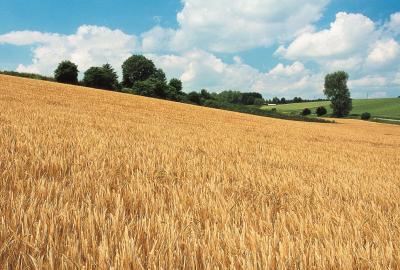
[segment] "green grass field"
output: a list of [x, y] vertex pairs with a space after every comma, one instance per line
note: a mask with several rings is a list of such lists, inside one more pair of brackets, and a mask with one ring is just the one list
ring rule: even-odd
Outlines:
[[[400, 119], [400, 98], [386, 98], [384, 99], [357, 99], [353, 100], [353, 110], [351, 111], [351, 115], [357, 116], [362, 114], [364, 112], [369, 112], [374, 117], [378, 117], [394, 119]], [[332, 110], [330, 107], [330, 101], [322, 101], [320, 102], [312, 102], [302, 103], [288, 104], [273, 106], [262, 106], [262, 109], [269, 110], [276, 108], [278, 112], [288, 114], [297, 114], [301, 112], [304, 108], [309, 108], [314, 114], [316, 108], [320, 106], [324, 106], [328, 109], [328, 114], [332, 114]]]

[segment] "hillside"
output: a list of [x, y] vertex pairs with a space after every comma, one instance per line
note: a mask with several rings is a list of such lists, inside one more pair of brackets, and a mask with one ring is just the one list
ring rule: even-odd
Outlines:
[[[350, 114], [360, 115], [365, 112], [371, 113], [373, 117], [378, 117], [394, 119], [400, 119], [400, 98], [384, 98], [380, 99], [357, 99], [353, 100], [353, 109]], [[332, 109], [330, 107], [330, 101], [320, 101], [318, 102], [312, 102], [300, 103], [286, 104], [274, 106], [279, 112], [290, 114], [290, 113], [294, 113], [298, 114], [305, 108], [310, 108], [314, 114], [316, 108], [320, 106], [325, 106], [330, 114], [332, 113]], [[270, 110], [272, 108], [269, 106], [261, 107], [266, 110]]]
[[0, 75], [0, 264], [6, 268], [119, 269], [206, 269], [227, 268], [250, 269], [314, 269], [318, 266], [327, 269], [400, 269], [400, 181], [399, 163], [400, 131], [398, 126], [353, 120], [338, 120], [338, 124], [326, 124], [285, 121], [105, 91]]

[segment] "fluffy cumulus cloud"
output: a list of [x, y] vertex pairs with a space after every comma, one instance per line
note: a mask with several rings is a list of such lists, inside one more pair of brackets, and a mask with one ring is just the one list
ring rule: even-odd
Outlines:
[[60, 61], [68, 59], [72, 61], [78, 65], [80, 70], [85, 70], [91, 66], [109, 63], [117, 67], [135, 50], [136, 44], [136, 37], [132, 35], [128, 35], [119, 30], [114, 30], [104, 27], [85, 25], [78, 28], [75, 34], [69, 35], [64, 35], [29, 31], [11, 32], [0, 36], [0, 44], [4, 43], [18, 45], [32, 45], [33, 56], [32, 63], [28, 65], [19, 65], [16, 71], [38, 73], [50, 75]]
[[[67, 35], [29, 31], [11, 32], [0, 35], [0, 44], [13, 44], [19, 46], [31, 46], [33, 54], [32, 64], [20, 65], [17, 70], [51, 75], [58, 62], [68, 59], [78, 64], [80, 70], [83, 71], [92, 66], [110, 63], [119, 71], [122, 62], [133, 53], [143, 53], [164, 69], [168, 77], [176, 77], [182, 80], [187, 91], [203, 89], [216, 90], [235, 89], [245, 91], [260, 91], [267, 97], [278, 96], [292, 97], [296, 96], [311, 97], [322, 96], [323, 80], [326, 73], [338, 70], [344, 70], [350, 73], [350, 86], [354, 97], [363, 97], [366, 91], [379, 96], [394, 96], [400, 89], [400, 12], [395, 13], [381, 22], [375, 22], [363, 14], [339, 12], [329, 26], [324, 29], [319, 29], [317, 23], [330, 0], [182, 0], [182, 8], [177, 14], [178, 27], [175, 29], [156, 26], [146, 32], [135, 35], [125, 33], [117, 29], [85, 25], [78, 28], [75, 34]], [[265, 56], [265, 62], [272, 61], [278, 64], [269, 70], [260, 70], [246, 63], [241, 52], [269, 46], [276, 49], [275, 55]]]
[[318, 32], [303, 33], [298, 37], [286, 48], [282, 45], [277, 51], [277, 53], [289, 59], [307, 59], [341, 57], [354, 53], [367, 46], [370, 41], [374, 38], [375, 26], [373, 21], [366, 17], [360, 14], [350, 14], [341, 12], [336, 15], [336, 20], [331, 24], [329, 29], [325, 29]]
[[397, 42], [392, 38], [393, 39], [383, 40], [379, 40], [372, 46], [371, 50], [368, 55], [366, 60], [367, 64], [368, 65], [372, 67], [380, 67], [393, 63], [394, 61], [399, 59], [400, 55], [400, 46], [398, 42]]
[[312, 23], [316, 22], [322, 15], [323, 8], [328, 4], [329, 0], [234, 0], [183, 0], [183, 8], [177, 15], [179, 29], [167, 29], [156, 27], [143, 35], [143, 49], [147, 51], [152, 50], [160, 44], [174, 51], [180, 51], [195, 47], [204, 49], [214, 52], [236, 52], [257, 47], [270, 45], [279, 41], [287, 40], [312, 27]]
[[287, 45], [280, 46], [275, 53], [276, 56], [291, 60], [300, 60], [308, 63], [312, 62], [318, 65], [321, 73], [331, 72], [337, 70], [344, 70], [350, 73], [351, 80], [350, 85], [356, 97], [364, 96], [364, 93], [378, 88], [386, 91], [379, 91], [379, 96], [383, 96], [383, 93], [393, 93], [400, 88], [394, 82], [395, 73], [398, 69], [398, 63], [400, 59], [400, 46], [397, 35], [400, 24], [400, 13], [396, 13], [391, 16], [387, 23], [380, 24], [361, 14], [356, 14], [341, 12], [336, 15], [335, 21], [331, 23], [329, 28], [317, 31], [304, 32]]
[[389, 30], [393, 32], [396, 35], [400, 35], [400, 12], [398, 12], [391, 15], [390, 21], [388, 25]]
[[213, 54], [202, 50], [194, 50], [178, 55], [171, 54], [167, 55], [147, 54], [157, 65], [166, 70], [169, 75], [179, 78], [182, 80], [187, 90], [198, 90], [200, 86], [214, 91], [227, 90], [225, 89], [240, 90], [257, 91], [269, 96], [273, 94], [278, 95], [284, 95], [290, 97], [297, 95], [316, 95], [321, 93], [321, 81], [315, 76], [300, 62], [295, 62], [289, 65], [285, 65], [281, 63], [267, 72], [262, 72], [244, 63], [238, 56], [234, 56], [232, 65], [227, 63]]

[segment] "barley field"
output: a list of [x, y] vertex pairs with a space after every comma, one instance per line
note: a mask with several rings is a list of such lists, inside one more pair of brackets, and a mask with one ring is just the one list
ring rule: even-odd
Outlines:
[[0, 269], [400, 269], [400, 126], [350, 120], [338, 120], [336, 124], [305, 123], [266, 118], [86, 88], [5, 76], [0, 76]]

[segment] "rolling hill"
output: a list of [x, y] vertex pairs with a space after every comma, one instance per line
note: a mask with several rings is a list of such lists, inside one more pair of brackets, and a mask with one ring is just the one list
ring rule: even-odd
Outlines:
[[[353, 109], [351, 113], [353, 115], [360, 115], [365, 112], [371, 113], [373, 117], [378, 117], [394, 119], [400, 119], [400, 98], [386, 98], [382, 99], [357, 99], [353, 100]], [[328, 111], [328, 114], [332, 113], [332, 109], [330, 107], [330, 101], [317, 101], [319, 102], [314, 102], [298, 103], [278, 105], [273, 107], [269, 106], [263, 106], [262, 108], [266, 110], [270, 110], [272, 108], [276, 108], [278, 112], [289, 114], [292, 113], [298, 114], [305, 108], [310, 108], [314, 114], [316, 108], [320, 106], [326, 107]]]
[[0, 75], [0, 264], [6, 269], [24, 268], [41, 269], [228, 269], [314, 269], [320, 267], [327, 269], [395, 269], [400, 267], [400, 181], [399, 163], [400, 130], [397, 126], [347, 119], [338, 120], [334, 125], [280, 120], [80, 87]]

